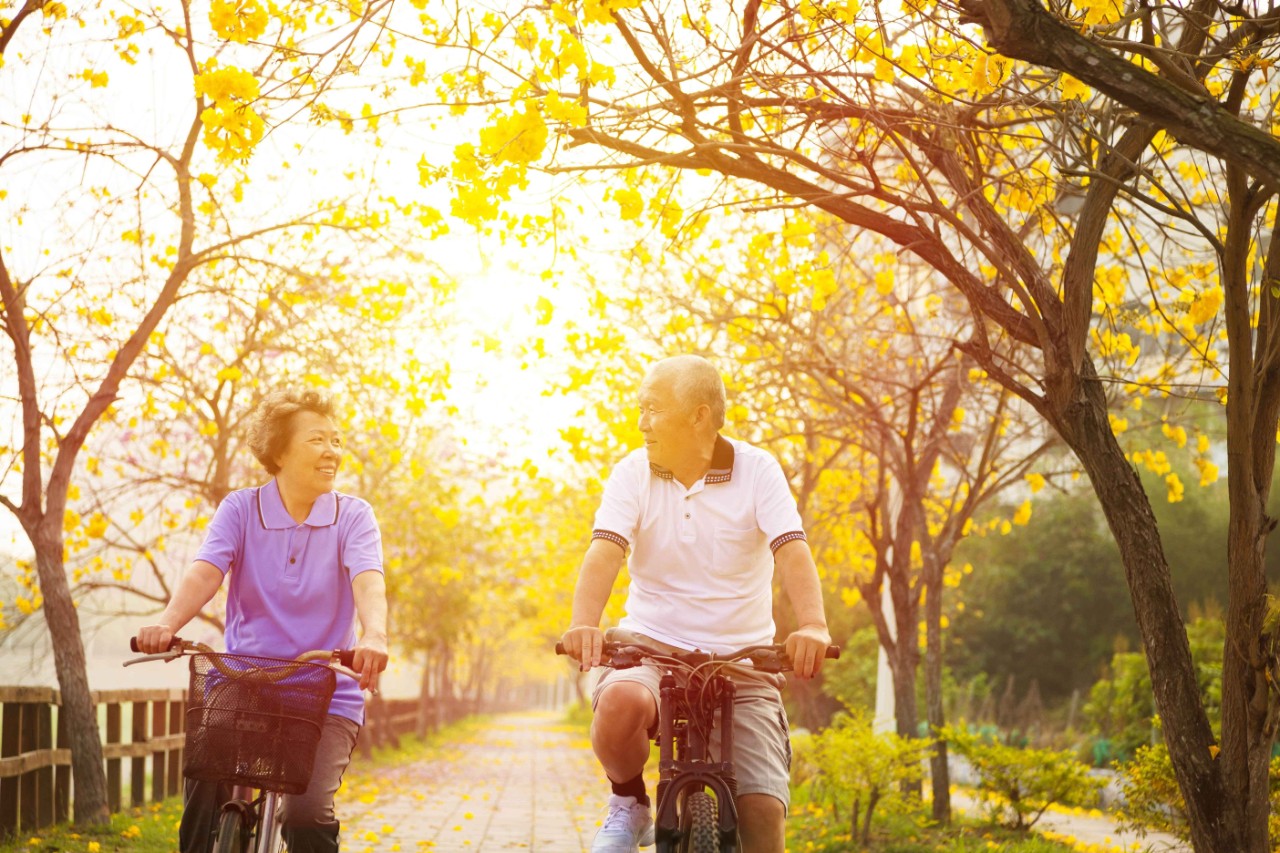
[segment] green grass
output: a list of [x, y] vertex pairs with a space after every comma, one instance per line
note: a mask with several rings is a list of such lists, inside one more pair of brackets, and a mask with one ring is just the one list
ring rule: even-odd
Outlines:
[[[125, 810], [113, 816], [109, 827], [94, 828], [60, 825], [37, 832], [26, 832], [0, 843], [0, 853], [54, 853], [81, 853], [123, 851], [131, 853], [172, 853], [177, 847], [177, 830], [182, 810], [181, 797], [174, 797], [162, 802]], [[401, 739], [399, 748], [375, 749], [370, 760], [363, 760], [357, 751], [345, 776], [343, 789], [338, 795], [338, 800], [376, 779], [380, 769], [408, 762], [432, 758], [446, 751], [449, 744], [466, 740], [485, 725], [487, 717], [472, 717], [447, 726], [423, 739], [411, 737]]]
[[112, 816], [110, 825], [102, 827], [79, 827], [63, 825], [47, 828], [37, 833], [24, 832], [20, 836], [0, 844], [0, 853], [15, 853], [21, 851], [68, 851], [75, 853], [126, 851], [133, 853], [172, 853], [176, 847], [177, 829], [181, 814], [181, 798], [175, 797], [162, 802], [125, 810]]

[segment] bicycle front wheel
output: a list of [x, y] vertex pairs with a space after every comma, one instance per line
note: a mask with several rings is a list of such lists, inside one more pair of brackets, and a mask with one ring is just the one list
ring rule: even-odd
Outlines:
[[237, 809], [228, 809], [222, 813], [219, 824], [213, 853], [247, 853], [250, 839], [245, 815]]
[[719, 832], [717, 821], [717, 805], [715, 800], [703, 790], [689, 795], [686, 799], [686, 825], [684, 850], [690, 853], [720, 853]]

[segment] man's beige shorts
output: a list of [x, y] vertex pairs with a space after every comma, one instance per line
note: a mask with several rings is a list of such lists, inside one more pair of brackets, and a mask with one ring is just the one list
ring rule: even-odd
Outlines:
[[[768, 794], [789, 807], [789, 779], [791, 754], [788, 723], [778, 687], [782, 682], [781, 677], [749, 674], [735, 675], [733, 756], [738, 796], [749, 794]], [[662, 673], [656, 665], [647, 664], [622, 670], [605, 669], [592, 692], [592, 706], [594, 711], [603, 691], [616, 682], [633, 682], [644, 685], [653, 697], [656, 710], [659, 702], [659, 684]], [[625, 642], [629, 639], [656, 648], [670, 651], [673, 647], [637, 634], [618, 636], [611, 632], [610, 639]], [[717, 727], [713, 735], [710, 756], [718, 761], [720, 744], [719, 712], [716, 713]]]

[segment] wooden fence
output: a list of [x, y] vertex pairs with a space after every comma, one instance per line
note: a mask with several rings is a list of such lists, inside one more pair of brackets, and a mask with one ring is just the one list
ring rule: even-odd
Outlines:
[[[45, 687], [0, 687], [0, 841], [20, 834], [32, 834], [52, 824], [68, 822], [71, 817], [71, 759], [63, 716], [58, 713], [60, 691]], [[97, 707], [106, 769], [108, 805], [112, 812], [177, 795], [182, 791], [182, 754], [184, 743], [185, 689], [95, 691], [91, 694]], [[375, 697], [367, 704], [365, 724], [357, 741], [358, 754], [368, 759], [374, 747], [397, 746], [401, 737], [424, 733], [478, 710], [473, 702], [457, 701], [439, 702]]]
[[[61, 700], [59, 690], [42, 687], [0, 687], [0, 838], [29, 833], [71, 818], [71, 761], [64, 716], [56, 712]], [[106, 768], [108, 804], [112, 811], [166, 798], [180, 791], [185, 690], [142, 690], [95, 691], [91, 694], [98, 708]]]

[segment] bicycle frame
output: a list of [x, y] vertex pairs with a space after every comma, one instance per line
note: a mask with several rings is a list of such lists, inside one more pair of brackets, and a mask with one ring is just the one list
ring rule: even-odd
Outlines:
[[[732, 664], [750, 662], [757, 672], [777, 674], [792, 669], [784, 645], [754, 645], [725, 654], [682, 651], [663, 651], [633, 642], [614, 642], [606, 634], [600, 664], [620, 670], [648, 663], [660, 667], [657, 743], [660, 755], [655, 842], [657, 853], [678, 853], [687, 842], [702, 850], [712, 829], [709, 811], [714, 807], [716, 815], [714, 828], [720, 853], [737, 853], [739, 848], [736, 782], [733, 765], [733, 720], [736, 686], [724, 670]], [[717, 761], [710, 761], [709, 750], [717, 709], [720, 716], [720, 753]], [[719, 700], [716, 708], [690, 698], [710, 689]], [[840, 657], [840, 647], [829, 645], [824, 656], [832, 660]], [[569, 654], [562, 642], [555, 645], [557, 655]], [[677, 670], [689, 676], [682, 686], [675, 674]], [[708, 790], [716, 803], [706, 802]]]
[[[717, 671], [708, 680], [721, 697], [719, 705], [721, 740], [719, 761], [710, 762], [708, 736], [715, 728], [714, 712], [703, 715], [701, 703], [690, 703], [687, 697], [693, 685], [680, 686], [673, 672], [666, 671], [660, 681], [659, 728], [657, 739], [659, 747], [659, 778], [655, 827], [656, 853], [673, 853], [684, 834], [681, 818], [685, 795], [709, 789], [718, 803], [718, 826], [721, 853], [737, 853], [738, 841], [733, 761], [733, 706], [736, 689], [732, 681]], [[687, 718], [679, 712], [683, 709], [693, 709]]]

